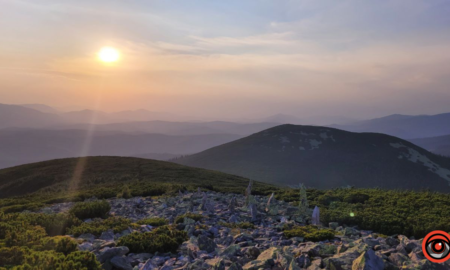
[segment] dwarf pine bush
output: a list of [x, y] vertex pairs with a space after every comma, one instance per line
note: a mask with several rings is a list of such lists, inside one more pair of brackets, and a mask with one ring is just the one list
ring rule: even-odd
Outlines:
[[78, 218], [82, 220], [92, 218], [107, 218], [110, 210], [111, 208], [110, 204], [106, 201], [102, 200], [104, 201], [85, 202], [81, 202], [74, 205], [70, 211], [70, 214], [72, 214]]

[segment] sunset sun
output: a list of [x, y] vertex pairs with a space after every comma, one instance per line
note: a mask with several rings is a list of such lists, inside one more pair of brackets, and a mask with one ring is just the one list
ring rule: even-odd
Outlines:
[[98, 56], [99, 60], [103, 62], [109, 63], [118, 61], [119, 57], [120, 59], [120, 54], [118, 50], [114, 48], [110, 47], [104, 47], [99, 51]]

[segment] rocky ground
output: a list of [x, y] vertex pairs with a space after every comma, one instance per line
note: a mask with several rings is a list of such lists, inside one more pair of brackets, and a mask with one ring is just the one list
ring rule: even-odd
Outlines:
[[[424, 257], [421, 246], [421, 240], [410, 239], [401, 235], [382, 237], [378, 234], [349, 227], [343, 227], [333, 222], [327, 225], [336, 231], [336, 237], [332, 241], [316, 242], [308, 242], [300, 237], [285, 238], [282, 230], [283, 224], [292, 223], [302, 226], [302, 219], [299, 215], [299, 208], [288, 203], [272, 200], [267, 210], [268, 197], [252, 196], [253, 208], [246, 206], [246, 198], [242, 195], [216, 193], [212, 192], [202, 193], [183, 193], [176, 197], [154, 199], [150, 198], [114, 199], [108, 200], [111, 206], [110, 215], [125, 217], [135, 221], [150, 217], [158, 217], [165, 218], [173, 223], [176, 216], [191, 212], [203, 215], [203, 219], [197, 222], [185, 218], [183, 223], [177, 225], [178, 229], [185, 230], [190, 238], [179, 247], [177, 254], [151, 254], [145, 253], [137, 254], [129, 253], [128, 247], [116, 245], [118, 238], [134, 231], [144, 232], [153, 230], [152, 226], [143, 225], [136, 229], [131, 229], [115, 234], [111, 231], [106, 231], [98, 238], [90, 234], [81, 235], [79, 249], [94, 252], [105, 269], [146, 270], [157, 269], [161, 270], [180, 269], [290, 269], [373, 269], [450, 269], [450, 263], [440, 264], [431, 263]], [[256, 226], [252, 229], [231, 228], [219, 225], [223, 222], [233, 223], [249, 221]], [[55, 213], [68, 211], [73, 203], [64, 203], [45, 208], [41, 211]]]

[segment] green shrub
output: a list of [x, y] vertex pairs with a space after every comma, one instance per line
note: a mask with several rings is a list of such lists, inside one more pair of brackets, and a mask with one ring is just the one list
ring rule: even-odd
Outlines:
[[41, 239], [41, 245], [40, 250], [53, 250], [57, 252], [62, 253], [65, 255], [67, 255], [77, 250], [78, 242], [71, 238], [72, 237], [62, 236], [56, 236], [54, 237], [48, 237]]
[[119, 198], [123, 198], [128, 199], [132, 197], [131, 191], [129, 187], [127, 186], [129, 185], [125, 185], [122, 190], [117, 196]]
[[129, 228], [132, 224], [130, 220], [122, 217], [111, 217], [103, 220], [101, 219], [95, 219], [91, 222], [84, 222], [78, 226], [74, 226], [68, 229], [66, 233], [73, 235], [78, 236], [82, 234], [89, 233], [93, 234], [97, 236], [100, 236], [102, 232], [112, 229], [116, 233], [121, 232]]
[[142, 225], [160, 226], [167, 225], [169, 220], [162, 218], [152, 217], [154, 218], [149, 218], [143, 219], [138, 221], [137, 224]]
[[118, 244], [120, 246], [127, 246], [130, 250], [130, 252], [136, 253], [140, 253], [171, 252], [175, 253], [179, 245], [188, 239], [186, 232], [177, 230], [173, 227], [167, 226], [162, 226], [150, 232], [142, 233], [135, 232], [129, 235], [123, 237], [119, 239]]
[[5, 247], [7, 248], [0, 248], [0, 267], [4, 267], [8, 266], [19, 265], [23, 264], [24, 260], [24, 255], [26, 254], [26, 250], [22, 249], [24, 248], [16, 247], [9, 248]]
[[30, 247], [37, 246], [40, 244], [41, 239], [45, 237], [46, 235], [45, 229], [39, 226], [32, 227], [24, 227], [17, 230], [13, 230], [6, 232], [5, 243], [6, 247], [21, 246], [26, 246]]
[[109, 212], [111, 208], [110, 204], [106, 201], [102, 201], [86, 202], [76, 203], [69, 212], [81, 220], [92, 218], [104, 218], [108, 217]]
[[284, 235], [288, 238], [297, 237], [302, 237], [306, 240], [315, 242], [320, 241], [329, 240], [333, 239], [335, 235], [335, 231], [334, 231], [330, 229], [320, 229], [315, 226], [309, 225], [307, 226], [295, 226], [289, 229], [284, 231]]
[[219, 225], [230, 228], [234, 228], [249, 229], [254, 229], [255, 227], [255, 225], [249, 222], [230, 223], [221, 222], [220, 221]]
[[27, 213], [23, 213], [16, 216], [16, 220], [20, 222], [24, 222], [31, 225], [35, 226], [39, 226], [43, 227], [46, 231], [48, 235], [53, 236], [66, 234], [67, 229], [73, 226], [81, 225], [82, 221], [77, 218], [73, 215], [69, 214], [57, 214]]
[[176, 224], [183, 223], [184, 219], [184, 218], [188, 218], [192, 219], [196, 221], [199, 221], [203, 219], [203, 216], [199, 214], [189, 213], [187, 213], [176, 217], [175, 220], [175, 222]]

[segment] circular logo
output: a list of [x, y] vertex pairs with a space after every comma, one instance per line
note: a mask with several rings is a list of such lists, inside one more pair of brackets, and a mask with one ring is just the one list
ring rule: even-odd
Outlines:
[[423, 239], [422, 248], [424, 254], [427, 259], [433, 262], [437, 263], [441, 263], [447, 261], [450, 257], [450, 235], [443, 231], [436, 230], [430, 233]]

